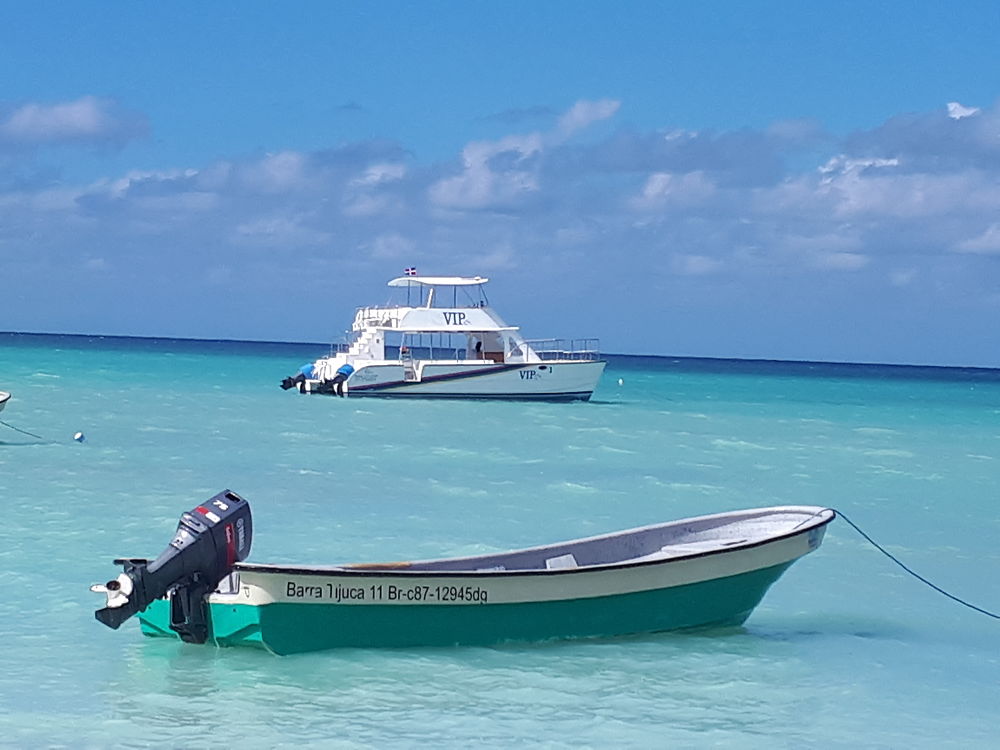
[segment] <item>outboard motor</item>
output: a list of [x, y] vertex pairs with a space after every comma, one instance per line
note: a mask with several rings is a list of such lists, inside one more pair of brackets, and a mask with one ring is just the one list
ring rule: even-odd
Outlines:
[[237, 494], [227, 490], [182, 515], [175, 534], [168, 546], [152, 563], [145, 559], [117, 559], [114, 563], [123, 565], [124, 572], [105, 584], [92, 586], [90, 590], [107, 594], [107, 605], [95, 613], [96, 619], [115, 630], [131, 616], [146, 609], [151, 602], [170, 593], [170, 627], [187, 643], [205, 643], [209, 634], [204, 598], [232, 571], [234, 563], [244, 560], [249, 554], [252, 538], [252, 519], [249, 503]]
[[301, 367], [298, 373], [293, 376], [286, 377], [282, 380], [280, 385], [283, 390], [288, 390], [296, 387], [300, 393], [305, 393], [305, 383], [307, 379], [316, 377], [315, 365], [312, 363], [307, 363]]
[[302, 385], [306, 379], [304, 374], [300, 373], [292, 377], [293, 376], [286, 377], [282, 380], [280, 385], [283, 391], [298, 387], [302, 391]]

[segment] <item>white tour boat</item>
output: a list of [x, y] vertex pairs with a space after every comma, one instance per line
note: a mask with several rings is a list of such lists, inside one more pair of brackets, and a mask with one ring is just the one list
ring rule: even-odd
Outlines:
[[0, 411], [2, 411], [6, 405], [7, 401], [11, 398], [11, 394], [4, 391], [0, 391]]
[[297, 376], [285, 378], [281, 385], [286, 390], [296, 387], [302, 393], [360, 396], [525, 399], [556, 401], [589, 400], [606, 365], [600, 358], [596, 339], [526, 341], [517, 327], [506, 324], [489, 305], [483, 288], [489, 279], [478, 277], [446, 277], [407, 275], [390, 280], [387, 285], [406, 296], [405, 304], [358, 308], [352, 326], [351, 341], [303, 368]]

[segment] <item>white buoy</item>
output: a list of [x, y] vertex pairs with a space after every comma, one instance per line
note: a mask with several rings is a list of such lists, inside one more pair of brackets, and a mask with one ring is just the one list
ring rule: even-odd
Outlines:
[[618, 385], [621, 386], [622, 386], [624, 381], [622, 380], [624, 379], [620, 378], [618, 380]]
[[74, 434], [73, 439], [78, 442], [82, 442], [85, 440], [85, 436], [82, 432], [78, 432]]

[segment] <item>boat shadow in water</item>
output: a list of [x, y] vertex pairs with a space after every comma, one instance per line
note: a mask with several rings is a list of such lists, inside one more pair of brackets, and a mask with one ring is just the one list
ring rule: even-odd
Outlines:
[[[582, 645], [592, 646], [653, 645], [670, 645], [688, 647], [703, 642], [713, 642], [719, 639], [751, 634], [744, 625], [709, 625], [684, 628], [617, 635], [565, 638], [555, 638], [538, 641], [510, 641], [482, 647], [467, 647], [509, 652], [514, 651], [522, 652], [578, 648]], [[439, 650], [454, 650], [454, 647], [444, 647]]]
[[[824, 619], [804, 618], [798, 623], [791, 623], [791, 627], [774, 626], [758, 623], [742, 628], [748, 636], [770, 641], [783, 641], [787, 642], [846, 637], [868, 640], [901, 640], [906, 638], [908, 631], [897, 622], [886, 620], [860, 622], [854, 617], [847, 619], [832, 616]], [[787, 619], [783, 624], [788, 625]]]

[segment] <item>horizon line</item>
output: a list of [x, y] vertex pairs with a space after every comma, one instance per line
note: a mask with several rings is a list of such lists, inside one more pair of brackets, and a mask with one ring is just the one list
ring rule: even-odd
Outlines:
[[[708, 356], [700, 355], [602, 352], [601, 356], [620, 357], [639, 357], [661, 359], [701, 360], [706, 361], [817, 365], [867, 366], [907, 368], [1000, 371], [1000, 367], [994, 367], [983, 365], [952, 365], [861, 361], [796, 359], [781, 359], [770, 357], [738, 357], [719, 355]], [[111, 339], [149, 341], [173, 341], [178, 342], [252, 344], [290, 346], [330, 346], [329, 342], [293, 341], [284, 341], [255, 339], [211, 338], [93, 333], [62, 333], [27, 331], [0, 331], [0, 336], [43, 336], [94, 339]]]

